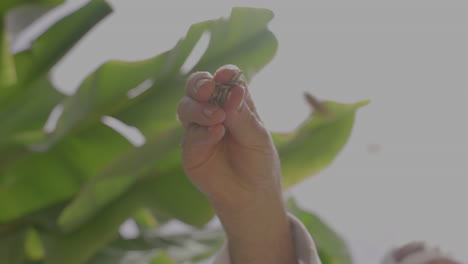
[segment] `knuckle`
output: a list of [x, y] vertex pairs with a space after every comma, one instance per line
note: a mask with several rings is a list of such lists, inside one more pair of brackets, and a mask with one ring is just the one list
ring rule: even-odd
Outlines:
[[179, 118], [185, 115], [184, 114], [187, 104], [187, 101], [185, 97], [181, 99], [178, 104], [177, 110], [177, 114], [179, 117]]

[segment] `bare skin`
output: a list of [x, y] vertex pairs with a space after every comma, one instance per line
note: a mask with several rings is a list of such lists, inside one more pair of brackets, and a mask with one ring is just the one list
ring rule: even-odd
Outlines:
[[211, 105], [208, 101], [217, 82], [227, 83], [240, 71], [235, 65], [227, 65], [218, 69], [213, 77], [209, 72], [196, 72], [187, 79], [186, 95], [180, 102], [178, 108], [178, 118], [186, 129], [182, 145], [183, 165], [186, 174], [195, 186], [208, 197], [227, 234], [231, 262], [235, 264], [290, 264], [297, 263], [288, 219], [282, 197], [280, 175], [281, 177], [280, 161], [271, 137], [258, 115], [246, 84], [237, 85], [232, 88], [230, 96], [222, 107]]

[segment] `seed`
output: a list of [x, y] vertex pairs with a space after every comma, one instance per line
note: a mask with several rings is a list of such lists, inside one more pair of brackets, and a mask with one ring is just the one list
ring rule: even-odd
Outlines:
[[216, 83], [213, 94], [209, 100], [210, 103], [220, 107], [223, 107], [225, 102], [229, 96], [229, 95], [231, 91], [232, 87], [239, 85], [245, 84], [245, 82], [244, 81], [240, 79], [242, 75], [242, 71], [237, 72], [230, 81], [226, 83]]

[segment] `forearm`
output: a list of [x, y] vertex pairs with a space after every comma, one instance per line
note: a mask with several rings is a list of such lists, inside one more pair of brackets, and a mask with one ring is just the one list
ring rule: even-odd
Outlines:
[[215, 210], [223, 225], [227, 236], [230, 256], [233, 264], [296, 264], [296, 257], [288, 217], [280, 194], [274, 193], [270, 195], [260, 195], [246, 204], [218, 204], [214, 203]]

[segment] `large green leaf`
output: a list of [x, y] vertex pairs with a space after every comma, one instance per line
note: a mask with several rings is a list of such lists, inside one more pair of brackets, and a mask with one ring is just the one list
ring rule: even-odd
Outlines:
[[68, 137], [66, 141], [43, 153], [30, 153], [25, 158], [21, 158], [21, 153], [27, 153], [19, 149], [17, 154], [21, 160], [9, 166], [4, 165], [5, 169], [0, 173], [0, 222], [6, 222], [46, 207], [57, 202], [69, 199], [77, 192], [85, 181], [102, 169], [103, 165], [112, 161], [116, 156], [110, 155], [126, 148], [131, 148], [131, 144], [127, 140], [110, 128], [100, 123], [92, 133], [81, 133], [80, 137]]
[[[46, 135], [43, 129], [45, 123], [52, 109], [64, 96], [56, 91], [51, 84], [46, 78], [41, 78], [31, 84], [31, 89], [26, 89], [18, 99], [13, 103], [8, 105], [0, 113], [0, 120], [3, 120], [0, 124], [0, 148], [4, 148], [9, 145], [19, 144], [24, 145], [45, 140]], [[35, 99], [40, 98], [39, 101]]]
[[357, 109], [369, 103], [369, 101], [364, 101], [352, 104], [343, 104], [335, 102], [327, 101], [322, 103], [327, 112], [313, 111], [310, 117], [296, 130], [289, 134], [273, 134], [273, 138], [278, 149], [281, 161], [283, 180], [283, 188], [287, 188], [320, 171], [328, 166], [340, 152], [350, 137]]
[[[52, 264], [59, 263], [80, 264], [96, 254], [98, 250], [111, 241], [117, 236], [117, 229], [120, 224], [140, 208], [146, 204], [154, 205], [148, 199], [156, 200], [151, 195], [160, 195], [175, 200], [174, 198], [192, 190], [192, 186], [184, 175], [179, 175], [167, 173], [159, 177], [151, 177], [142, 179], [123, 194], [109, 204], [105, 206], [94, 216], [92, 221], [88, 221], [72, 232], [66, 232], [60, 231], [59, 233], [47, 232], [40, 233], [44, 241], [46, 252], [46, 264]], [[199, 207], [198, 203], [207, 203], [206, 199], [202, 194], [196, 193], [197, 198], [190, 201], [191, 206], [195, 211]], [[207, 214], [213, 215], [210, 207], [208, 211], [196, 211], [202, 217], [206, 217]], [[179, 205], [180, 210], [186, 212], [187, 207], [187, 203]], [[168, 183], [175, 179], [179, 186]], [[164, 187], [167, 191], [163, 192]], [[72, 260], [71, 255], [75, 256]], [[206, 222], [203, 218], [201, 221]], [[159, 189], [155, 188], [156, 185]]]
[[38, 4], [51, 6], [55, 6], [60, 4], [64, 2], [66, 0], [2, 0], [2, 2], [0, 2], [0, 16], [2, 15], [11, 8], [26, 4]]
[[44, 242], [46, 253], [46, 264], [60, 264], [64, 263], [73, 264], [79, 264], [84, 263], [95, 254], [101, 248], [118, 236], [118, 228], [122, 223], [126, 219], [142, 206], [144, 199], [144, 194], [146, 191], [146, 182], [142, 182], [134, 186], [118, 199], [100, 210], [92, 221], [88, 222], [72, 232], [68, 233], [58, 232], [60, 233], [46, 232], [42, 232], [41, 237]]
[[47, 80], [48, 72], [76, 42], [98, 22], [112, 10], [104, 0], [94, 0], [74, 13], [60, 20], [33, 42], [30, 49], [15, 55], [17, 83], [7, 87], [6, 92], [0, 93], [0, 118], [2, 122], [0, 126], [0, 147], [8, 143], [28, 143], [44, 141], [44, 136], [41, 132], [47, 118], [53, 107], [59, 103], [62, 98]]
[[31, 48], [16, 55], [17, 66], [20, 83], [27, 83], [39, 76], [46, 74], [84, 35], [100, 21], [109, 14], [112, 10], [105, 0], [93, 0], [78, 10], [65, 17], [52, 26], [32, 43]]
[[293, 198], [289, 198], [288, 201], [288, 210], [295, 215], [305, 226], [313, 238], [323, 264], [352, 264], [352, 259], [347, 246], [344, 240], [318, 217], [302, 209], [298, 206]]
[[178, 146], [184, 130], [178, 128], [169, 130], [151, 140], [146, 144], [139, 148], [134, 148], [124, 155], [107, 166], [87, 183], [71, 204], [65, 209], [59, 220], [59, 222], [64, 229], [68, 230], [77, 226], [94, 214], [100, 208], [104, 206], [127, 190], [131, 186], [140, 178], [147, 175], [156, 167], [159, 171], [163, 171], [180, 164], [180, 150]]
[[151, 208], [157, 213], [169, 218], [175, 218], [192, 225], [201, 228], [213, 217], [214, 213], [207, 198], [190, 182], [183, 169], [180, 161], [178, 165], [156, 177], [152, 181], [148, 183], [148, 191], [146, 194], [145, 204]]

